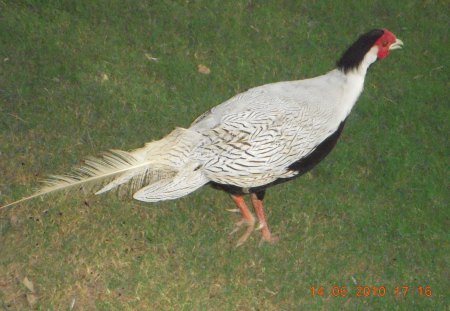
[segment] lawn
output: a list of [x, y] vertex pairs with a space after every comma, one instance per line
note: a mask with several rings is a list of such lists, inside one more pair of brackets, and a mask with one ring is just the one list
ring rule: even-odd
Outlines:
[[[87, 157], [112, 148], [130, 150], [163, 136], [177, 126], [186, 127], [200, 114], [245, 89], [266, 83], [317, 76], [331, 70], [340, 54], [362, 33], [373, 28], [388, 28], [406, 43], [403, 49], [370, 67], [363, 94], [349, 118], [341, 140], [329, 157], [310, 173], [294, 181], [268, 189], [265, 202], [272, 231], [282, 238], [276, 245], [259, 244], [259, 235], [254, 233], [245, 245], [235, 249], [236, 235], [229, 235], [238, 216], [226, 210], [234, 206], [228, 194], [206, 187], [182, 199], [148, 205], [113, 193], [99, 196], [81, 192], [53, 194], [0, 211], [0, 308], [7, 310], [445, 310], [449, 308], [450, 275], [449, 114], [448, 2], [440, 1], [98, 1], [17, 0], [0, 2], [0, 206], [30, 194], [48, 174], [64, 173]], [[198, 65], [209, 67], [210, 74], [199, 73]]]

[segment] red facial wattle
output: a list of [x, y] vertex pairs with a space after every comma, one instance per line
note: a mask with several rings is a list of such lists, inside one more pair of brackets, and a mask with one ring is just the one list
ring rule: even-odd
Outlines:
[[390, 46], [397, 41], [396, 37], [393, 33], [386, 29], [383, 29], [384, 33], [375, 43], [375, 45], [379, 47], [378, 53], [377, 55], [379, 59], [382, 59], [388, 56], [390, 51]]

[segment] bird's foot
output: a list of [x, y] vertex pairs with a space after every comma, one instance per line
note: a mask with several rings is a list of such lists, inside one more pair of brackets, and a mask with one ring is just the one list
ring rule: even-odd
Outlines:
[[235, 227], [230, 233], [230, 235], [235, 233], [240, 230], [243, 225], [247, 226], [247, 227], [243, 235], [239, 238], [237, 242], [236, 247], [238, 247], [245, 243], [245, 242], [254, 230], [255, 228], [255, 220], [253, 219], [246, 219], [244, 218], [237, 222]]
[[261, 221], [256, 229], [257, 230], [261, 230], [262, 234], [262, 237], [259, 243], [259, 246], [266, 242], [272, 244], [273, 244], [279, 241], [279, 237], [277, 236], [272, 235], [267, 225], [268, 224], [261, 223]]
[[263, 236], [260, 241], [259, 244], [259, 246], [261, 246], [265, 243], [274, 244], [276, 243], [281, 239], [277, 236], [271, 236], [267, 238]]
[[243, 225], [247, 223], [247, 220], [243, 218], [239, 221], [235, 223], [235, 228], [234, 226], [233, 230], [228, 234], [231, 235], [235, 233], [240, 230]]

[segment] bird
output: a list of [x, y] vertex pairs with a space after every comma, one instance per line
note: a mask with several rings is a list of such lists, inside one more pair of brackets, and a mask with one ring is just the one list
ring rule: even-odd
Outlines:
[[[344, 128], [347, 118], [363, 90], [364, 82], [368, 68], [378, 60], [385, 59], [393, 50], [402, 48], [403, 42], [387, 29], [373, 29], [359, 36], [339, 58], [334, 69], [322, 75], [306, 79], [271, 83], [249, 89], [212, 108], [195, 119], [188, 128], [177, 127], [162, 139], [146, 143], [143, 147], [131, 151], [111, 150], [97, 157], [87, 158], [82, 165], [73, 169], [70, 173], [50, 176], [41, 189], [29, 196], [3, 206], [5, 208], [52, 192], [87, 187], [98, 187], [94, 194], [101, 194], [114, 189], [125, 189], [134, 193], [132, 198], [145, 202], [156, 202], [181, 198], [206, 185], [229, 193], [236, 206], [234, 210], [241, 213], [242, 219], [236, 223], [232, 233], [243, 229], [244, 233], [237, 240], [237, 246], [242, 245], [254, 231], [260, 230], [262, 242], [275, 243], [279, 238], [271, 233], [265, 213], [263, 202], [267, 188], [289, 181], [308, 172], [326, 157], [335, 146]], [[256, 215], [256, 219], [246, 202], [245, 196], [249, 196]]]

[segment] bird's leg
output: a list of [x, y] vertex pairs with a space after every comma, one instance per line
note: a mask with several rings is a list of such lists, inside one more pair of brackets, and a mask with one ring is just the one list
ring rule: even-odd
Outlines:
[[262, 233], [262, 235], [263, 241], [267, 241], [268, 242], [273, 243], [279, 240], [279, 238], [275, 236], [272, 236], [272, 235], [269, 229], [264, 210], [263, 205], [263, 200], [265, 193], [264, 189], [263, 191], [256, 193], [251, 193], [251, 200], [260, 224], [259, 225], [258, 229], [260, 229]]
[[247, 225], [247, 228], [244, 234], [239, 238], [236, 246], [238, 247], [244, 243], [250, 235], [254, 229], [255, 223], [255, 219], [254, 217], [248, 208], [246, 204], [243, 196], [231, 195], [232, 198], [239, 209], [243, 218], [242, 219], [242, 220], [237, 223], [236, 224], [236, 228], [230, 233], [232, 234], [239, 230], [239, 229], [243, 224]]

